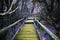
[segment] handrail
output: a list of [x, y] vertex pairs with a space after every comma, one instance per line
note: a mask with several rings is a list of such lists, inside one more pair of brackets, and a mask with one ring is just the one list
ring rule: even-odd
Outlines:
[[20, 30], [22, 30], [22, 29], [24, 25], [24, 22], [17, 30], [13, 37], [12, 36], [11, 40], [15, 40], [14, 39]]
[[4, 13], [0, 13], [0, 15], [4, 15], [10, 12], [11, 9], [13, 5], [14, 1], [15, 0], [13, 0], [10, 7], [8, 11]]
[[48, 34], [55, 40], [60, 40], [55, 34], [54, 34], [47, 28], [35, 18], [35, 22], [36, 20], [37, 22]]
[[8, 26], [3, 28], [3, 29], [0, 30], [0, 33], [8, 29], [9, 28], [10, 28], [15, 25], [19, 22], [25, 19], [23, 18], [21, 19], [20, 19], [12, 24]]

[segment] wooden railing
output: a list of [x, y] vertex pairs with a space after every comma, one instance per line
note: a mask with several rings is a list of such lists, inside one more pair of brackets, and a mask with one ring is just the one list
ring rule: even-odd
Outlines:
[[35, 18], [35, 22], [36, 20], [37, 24], [39, 24], [39, 26], [43, 28], [52, 38], [54, 40], [60, 40], [55, 34], [54, 34], [46, 27]]
[[15, 25], [21, 21], [25, 19], [24, 18], [17, 20], [17, 21], [10, 25], [1, 29], [0, 28], [0, 33], [5, 31], [6, 30], [7, 30]]

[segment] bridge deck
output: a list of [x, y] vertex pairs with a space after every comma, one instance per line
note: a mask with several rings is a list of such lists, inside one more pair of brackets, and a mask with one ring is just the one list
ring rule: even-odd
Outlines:
[[34, 27], [34, 24], [25, 24], [22, 30], [20, 31], [19, 32], [16, 37], [15, 40], [39, 40], [37, 33]]

